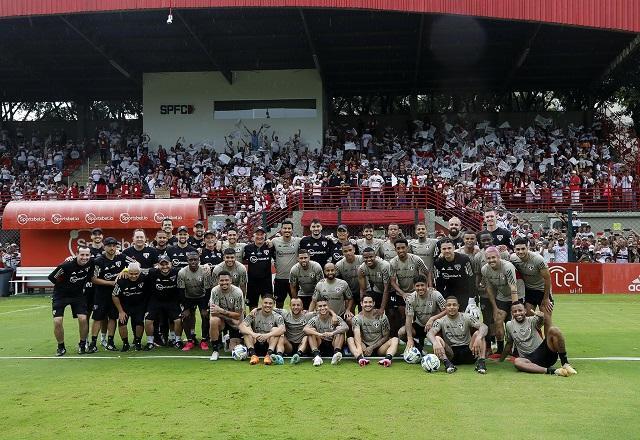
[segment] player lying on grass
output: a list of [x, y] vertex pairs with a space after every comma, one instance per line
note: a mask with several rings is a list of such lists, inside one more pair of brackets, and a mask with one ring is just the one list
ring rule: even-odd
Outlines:
[[385, 357], [378, 362], [381, 366], [387, 367], [391, 366], [393, 356], [396, 354], [398, 346], [398, 338], [394, 337], [390, 338], [390, 325], [386, 315], [378, 315], [374, 313], [375, 302], [372, 295], [366, 292], [361, 301], [362, 312], [354, 317], [352, 322], [353, 332], [353, 337], [349, 337], [347, 341], [350, 350], [360, 366], [365, 366], [369, 364], [369, 360], [364, 356], [370, 356], [376, 354]]
[[487, 326], [471, 315], [459, 312], [459, 304], [456, 296], [449, 296], [446, 300], [446, 315], [434, 322], [427, 335], [433, 346], [433, 351], [444, 364], [448, 373], [454, 373], [458, 368], [453, 364], [476, 364], [475, 369], [479, 374], [486, 374], [485, 358], [486, 346], [484, 339], [488, 331]]
[[314, 357], [313, 366], [320, 366], [323, 362], [321, 355], [326, 356], [332, 355], [332, 365], [335, 365], [341, 361], [342, 357], [342, 350], [345, 340], [345, 334], [348, 330], [348, 326], [344, 320], [331, 312], [325, 299], [320, 298], [316, 303], [317, 315], [309, 320], [308, 324], [304, 327], [304, 331], [308, 338], [309, 344]]
[[422, 352], [427, 332], [431, 329], [434, 321], [442, 317], [446, 314], [446, 302], [441, 293], [433, 288], [428, 288], [428, 278], [424, 275], [420, 274], [415, 276], [414, 281], [415, 291], [409, 294], [405, 300], [406, 304], [405, 314], [406, 316], [405, 325], [399, 329], [398, 334], [399, 338], [407, 341], [406, 348], [408, 350], [415, 345], [414, 338], [418, 339], [418, 349]]
[[273, 353], [276, 349], [280, 338], [285, 332], [285, 323], [283, 317], [274, 311], [275, 300], [272, 294], [265, 294], [262, 299], [262, 308], [254, 314], [249, 314], [239, 326], [239, 331], [244, 337], [244, 342], [250, 357], [250, 364], [254, 365], [259, 363], [259, 356], [264, 356], [263, 364], [268, 365], [274, 363], [279, 365], [283, 364], [282, 352]]
[[[568, 363], [564, 336], [557, 327], [551, 326], [547, 330], [545, 340], [541, 337], [539, 332], [548, 316], [537, 310], [533, 316], [526, 316], [527, 311], [522, 303], [512, 305], [511, 312], [513, 319], [506, 324], [507, 344], [501, 358], [502, 362], [514, 346], [519, 356], [514, 361], [514, 365], [518, 370], [531, 373], [546, 374], [554, 374], [558, 376], [566, 376], [577, 374], [576, 370]], [[559, 369], [553, 367], [559, 357], [562, 365]]]

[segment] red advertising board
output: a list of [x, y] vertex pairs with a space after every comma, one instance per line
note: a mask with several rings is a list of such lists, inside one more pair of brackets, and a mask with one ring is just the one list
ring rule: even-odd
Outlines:
[[640, 263], [622, 264], [609, 263], [609, 264], [602, 264], [603, 280], [603, 293], [610, 293], [614, 294], [627, 293], [640, 293]]
[[603, 277], [602, 264], [594, 263], [550, 263], [549, 270], [551, 276], [552, 288], [552, 293], [567, 293], [574, 294], [578, 293], [595, 294], [599, 294], [603, 293]]

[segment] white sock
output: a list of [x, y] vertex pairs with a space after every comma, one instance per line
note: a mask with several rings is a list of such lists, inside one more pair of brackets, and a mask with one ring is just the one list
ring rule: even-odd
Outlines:
[[169, 331], [168, 335], [168, 339], [171, 341], [176, 340], [176, 335], [174, 331]]
[[154, 340], [154, 336], [147, 336], [147, 342], [153, 344]]

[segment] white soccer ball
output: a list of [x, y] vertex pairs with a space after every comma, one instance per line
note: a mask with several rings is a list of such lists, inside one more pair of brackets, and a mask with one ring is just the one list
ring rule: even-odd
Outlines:
[[434, 354], [428, 354], [423, 356], [421, 362], [421, 366], [425, 372], [431, 373], [435, 372], [439, 369], [440, 365], [440, 361], [438, 357]]
[[407, 350], [403, 353], [403, 357], [405, 361], [406, 362], [410, 364], [416, 364], [420, 362], [421, 353], [420, 353], [419, 349], [415, 347], [411, 347], [411, 348]]
[[236, 345], [232, 351], [232, 357], [234, 360], [241, 361], [246, 359], [248, 355], [248, 351], [246, 347], [243, 345]]

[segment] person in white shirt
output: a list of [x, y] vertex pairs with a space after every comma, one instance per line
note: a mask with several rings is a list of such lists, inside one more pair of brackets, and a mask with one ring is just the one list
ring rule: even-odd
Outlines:
[[370, 199], [367, 207], [374, 209], [378, 209], [382, 208], [383, 204], [382, 191], [385, 183], [384, 178], [380, 174], [380, 170], [377, 168], [373, 168], [373, 173], [368, 180], [368, 184], [370, 191]]
[[549, 250], [554, 255], [553, 262], [558, 263], [568, 263], [568, 248], [563, 237], [559, 237], [556, 244], [552, 246]]

